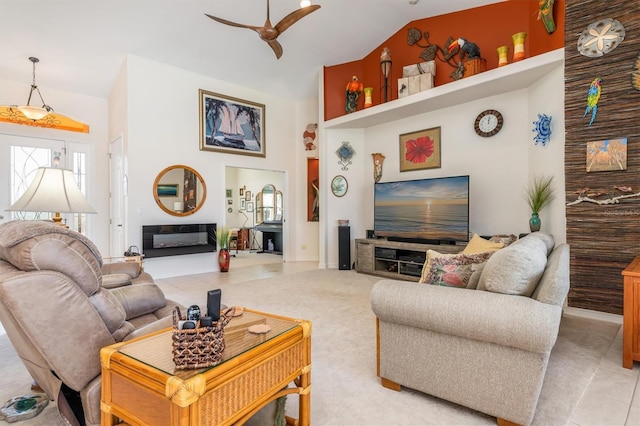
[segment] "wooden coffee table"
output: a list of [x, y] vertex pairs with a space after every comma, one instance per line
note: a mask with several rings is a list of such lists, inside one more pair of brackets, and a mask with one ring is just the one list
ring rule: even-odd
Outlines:
[[[310, 425], [311, 322], [298, 320], [245, 309], [243, 315], [232, 319], [225, 329], [225, 349], [222, 362], [214, 367], [199, 369], [176, 370], [172, 358], [172, 332], [171, 328], [101, 349], [102, 376], [101, 425], [108, 426], [116, 424], [118, 418], [131, 425], [192, 425], [219, 425], [242, 424], [262, 407], [279, 397], [289, 394], [299, 394], [299, 425]], [[263, 322], [271, 327], [271, 331], [261, 336], [247, 332], [248, 326]]]

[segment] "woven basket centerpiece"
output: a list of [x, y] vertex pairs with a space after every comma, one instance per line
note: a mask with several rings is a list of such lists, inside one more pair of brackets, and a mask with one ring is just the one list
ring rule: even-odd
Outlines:
[[197, 326], [193, 329], [179, 329], [179, 321], [187, 319], [181, 315], [180, 307], [176, 307], [173, 313], [173, 332], [172, 336], [173, 358], [174, 363], [177, 369], [194, 369], [210, 367], [216, 365], [221, 362], [223, 353], [225, 348], [224, 335], [224, 328], [232, 318], [234, 314], [234, 309], [226, 310], [221, 316], [219, 321], [215, 322], [210, 326], [201, 327], [199, 321], [196, 322]]

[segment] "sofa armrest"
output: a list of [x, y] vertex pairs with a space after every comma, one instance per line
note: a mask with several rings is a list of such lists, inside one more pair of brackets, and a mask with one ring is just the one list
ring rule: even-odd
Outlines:
[[371, 295], [372, 310], [381, 321], [430, 330], [439, 333], [508, 346], [532, 352], [549, 353], [556, 341], [562, 310], [560, 306], [546, 304], [527, 297], [501, 294], [482, 291], [445, 287], [392, 280], [381, 280], [374, 285]]
[[120, 262], [116, 261], [112, 263], [105, 263], [102, 267], [102, 275], [117, 274], [128, 274], [132, 278], [136, 278], [140, 274], [141, 270], [139, 263], [131, 261], [122, 261]]
[[141, 327], [135, 330], [125, 337], [123, 341], [126, 341], [155, 332], [161, 330], [168, 328], [173, 326], [173, 320], [172, 316], [166, 316], [158, 320]]

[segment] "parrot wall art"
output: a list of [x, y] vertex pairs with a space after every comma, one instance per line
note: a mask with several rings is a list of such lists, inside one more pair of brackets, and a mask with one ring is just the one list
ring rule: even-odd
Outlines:
[[598, 77], [593, 80], [590, 85], [587, 95], [587, 106], [584, 113], [583, 117], [586, 117], [589, 112], [591, 112], [591, 117], [588, 126], [591, 126], [595, 119], [597, 114], [598, 107], [598, 103], [601, 93], [602, 78]]

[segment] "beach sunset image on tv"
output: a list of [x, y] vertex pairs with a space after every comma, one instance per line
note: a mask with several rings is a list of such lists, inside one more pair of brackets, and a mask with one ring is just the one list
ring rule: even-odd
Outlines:
[[451, 177], [380, 183], [375, 184], [374, 220], [374, 230], [376, 236], [394, 238], [439, 241], [468, 241], [469, 215], [469, 176]]

